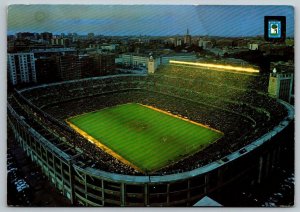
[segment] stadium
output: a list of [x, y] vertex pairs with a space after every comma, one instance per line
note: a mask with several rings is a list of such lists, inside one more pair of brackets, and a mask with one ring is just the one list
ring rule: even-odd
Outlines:
[[154, 74], [145, 75], [129, 74], [105, 76], [41, 85], [14, 91], [8, 95], [8, 121], [18, 142], [30, 158], [37, 163], [53, 185], [75, 205], [94, 206], [191, 206], [205, 196], [226, 186], [239, 182], [253, 184], [260, 183], [272, 175], [273, 166], [280, 161], [280, 153], [284, 147], [284, 134], [293, 127], [294, 108], [286, 102], [269, 97], [267, 93], [268, 76], [262, 75], [250, 68], [236, 68], [227, 66], [185, 63], [173, 61], [169, 64], [160, 66]]

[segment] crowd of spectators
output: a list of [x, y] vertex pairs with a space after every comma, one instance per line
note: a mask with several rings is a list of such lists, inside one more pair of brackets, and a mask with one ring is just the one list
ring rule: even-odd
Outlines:
[[256, 74], [240, 73], [227, 71], [223, 71], [219, 69], [215, 69], [193, 66], [179, 65], [171, 64], [167, 64], [169, 65], [160, 66], [156, 74], [166, 76], [180, 76], [184, 78], [191, 79], [195, 79], [208, 82], [213, 81], [219, 84], [225, 84], [228, 86], [232, 86], [236, 88], [249, 89], [266, 92], [267, 91], [269, 75], [263, 74]]
[[60, 146], [58, 148], [71, 156], [76, 156], [79, 164], [83, 167], [88, 167], [86, 166], [102, 168], [107, 171], [114, 172], [118, 171], [118, 173], [130, 173], [134, 174], [137, 173], [133, 168], [122, 163], [117, 160], [112, 156], [108, 154], [100, 149], [95, 147], [92, 143], [88, 142], [82, 137], [78, 135], [67, 126], [64, 124], [59, 125], [53, 117], [49, 119], [49, 115], [44, 113], [43, 111], [40, 111], [33, 108], [28, 109], [25, 101], [17, 94], [12, 95], [14, 96], [9, 97], [9, 103], [20, 116], [32, 127], [41, 135], [56, 146]]
[[[47, 127], [48, 131], [54, 132], [72, 147], [75, 155], [77, 150], [83, 153], [76, 159], [81, 166], [90, 166], [106, 171], [124, 174], [139, 175], [143, 174], [124, 164], [86, 140], [65, 124], [64, 119], [76, 115], [124, 103], [135, 102], [152, 106], [209, 126], [223, 132], [226, 136], [201, 151], [176, 163], [151, 174], [162, 174], [177, 173], [199, 167], [216, 159], [220, 159], [230, 152], [236, 151], [273, 128], [287, 114], [282, 106], [264, 93], [265, 87], [265, 82], [257, 76], [245, 75], [224, 72], [202, 71], [195, 71], [193, 67], [185, 69], [178, 66], [172, 66], [168, 68], [162, 67], [157, 74], [146, 76], [116, 76], [61, 83], [23, 91], [22, 95], [36, 107], [31, 113], [39, 116], [39, 123]], [[261, 83], [252, 87], [255, 80]], [[26, 108], [28, 103], [18, 103]]]

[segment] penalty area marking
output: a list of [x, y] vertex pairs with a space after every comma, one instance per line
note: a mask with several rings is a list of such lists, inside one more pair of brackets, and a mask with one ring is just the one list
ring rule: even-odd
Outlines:
[[146, 173], [138, 167], [133, 164], [121, 156], [105, 145], [98, 140], [88, 134], [84, 131], [82, 130], [78, 127], [70, 122], [66, 120], [65, 120], [73, 129], [85, 138], [90, 142], [92, 143], [101, 149], [105, 152], [119, 160], [125, 164], [128, 165], [133, 168], [143, 173]]

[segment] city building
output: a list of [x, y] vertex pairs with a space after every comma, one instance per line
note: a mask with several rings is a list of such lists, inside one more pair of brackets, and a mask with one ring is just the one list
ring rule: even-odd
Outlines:
[[149, 74], [153, 74], [156, 70], [158, 66], [157, 62], [156, 61], [153, 57], [154, 56], [150, 56], [149, 60], [148, 61], [148, 72]]
[[166, 44], [170, 44], [175, 45], [176, 39], [177, 38], [170, 37], [172, 38], [168, 38], [164, 40], [165, 45]]
[[187, 29], [186, 35], [184, 37], [184, 44], [189, 45], [187, 46], [191, 45], [192, 41], [192, 38], [190, 34], [189, 36], [189, 29]]
[[7, 59], [8, 65], [8, 78], [11, 84], [14, 85], [25, 83], [37, 82], [36, 75], [36, 70], [35, 65], [34, 54], [32, 53], [14, 53], [10, 54], [9, 52]]
[[78, 58], [78, 62], [80, 67], [81, 73], [81, 77], [84, 78], [92, 77], [97, 76], [97, 73], [95, 71], [95, 66], [93, 58], [88, 55], [79, 55]]
[[198, 46], [203, 48], [204, 49], [211, 49], [213, 47], [213, 43], [209, 40], [208, 40], [201, 38], [198, 42]]
[[67, 38], [52, 38], [51, 40], [51, 44], [54, 45], [60, 45], [66, 47], [68, 47], [70, 44], [70, 40]]
[[291, 98], [293, 97], [294, 91], [294, 66], [293, 62], [286, 62], [281, 61], [277, 62], [273, 62], [270, 64], [270, 68], [273, 72], [270, 74], [268, 90], [270, 96], [284, 100], [284, 101], [291, 102]]
[[273, 73], [270, 74], [268, 90], [270, 96], [281, 99], [290, 103], [292, 95], [293, 79], [293, 74], [291, 73], [278, 73], [276, 69], [277, 68], [274, 68]]
[[35, 38], [35, 34], [34, 33], [26, 32], [20, 32], [16, 33], [17, 40], [18, 39], [29, 39], [27, 40], [34, 39]]
[[30, 40], [26, 39], [17, 39], [13, 41], [14, 42], [9, 44], [10, 46], [9, 52], [11, 53], [15, 53], [19, 52], [26, 51], [29, 49], [30, 44]]
[[200, 38], [198, 37], [192, 37], [191, 42], [192, 45], [196, 45], [197, 46], [199, 42]]
[[259, 44], [257, 43], [249, 43], [248, 46], [249, 50], [258, 50], [259, 48]]
[[7, 43], [7, 51], [9, 52], [13, 52], [15, 47], [15, 41], [13, 40], [8, 40]]
[[115, 51], [118, 46], [118, 44], [103, 44], [101, 47], [102, 50], [107, 51]]
[[115, 56], [114, 54], [106, 53], [102, 53], [100, 54], [93, 54], [89, 55], [93, 58], [94, 61], [95, 73], [96, 76], [107, 75], [113, 74], [115, 71]]
[[192, 53], [176, 53], [178, 54], [173, 54], [161, 55], [159, 58], [159, 64], [168, 64], [170, 60], [185, 61], [195, 61], [197, 59], [196, 54]]
[[89, 48], [101, 49], [99, 48], [101, 48], [101, 44], [97, 43], [92, 43], [94, 44], [89, 44]]
[[181, 46], [183, 43], [181, 38], [176, 38], [175, 41], [175, 46]]
[[81, 73], [80, 64], [78, 61], [78, 56], [76, 55], [65, 55], [63, 56], [56, 56], [56, 62], [58, 69], [58, 73], [59, 79], [64, 81], [69, 80], [80, 79], [81, 77]]
[[92, 49], [101, 49], [103, 51], [112, 52], [116, 50], [116, 48], [120, 45], [118, 44], [103, 44], [96, 43], [92, 44], [89, 44], [89, 48]]
[[123, 54], [119, 56], [122, 58], [117, 61], [122, 61], [121, 63], [126, 66], [141, 67], [143, 67], [148, 68], [148, 64], [149, 56], [145, 54]]
[[[148, 70], [149, 60], [149, 55], [143, 54], [123, 54], [118, 58], [116, 60], [117, 62], [122, 64], [126, 66], [139, 67], [147, 68]], [[197, 59], [196, 54], [192, 53], [178, 53], [174, 54], [168, 54], [156, 56], [155, 61], [156, 66], [158, 66], [162, 64], [168, 64], [170, 60], [187, 61], [194, 61]]]
[[74, 35], [70, 38], [72, 41], [73, 42], [77, 42], [79, 39], [77, 34], [75, 33], [72, 34]]
[[73, 48], [49, 48], [45, 49], [32, 49], [31, 52], [34, 53], [34, 57], [36, 58], [45, 57], [55, 56], [62, 55], [66, 55], [75, 54], [76, 52], [77, 51]]
[[41, 32], [41, 37], [43, 40], [50, 41], [51, 40], [53, 35], [51, 34], [53, 33], [47, 32], [43, 32], [42, 34]]
[[55, 57], [40, 57], [35, 60], [36, 72], [37, 83], [49, 83], [53, 82], [58, 81], [58, 74], [57, 65], [55, 59]]

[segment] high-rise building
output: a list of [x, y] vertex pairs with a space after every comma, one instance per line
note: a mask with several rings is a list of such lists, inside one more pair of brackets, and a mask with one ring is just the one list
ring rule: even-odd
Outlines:
[[81, 77], [81, 71], [80, 64], [78, 60], [78, 56], [76, 55], [65, 55], [63, 56], [56, 56], [56, 62], [58, 69], [58, 75], [60, 79], [64, 81], [69, 80], [80, 79]]
[[189, 45], [187, 46], [191, 45], [192, 42], [192, 38], [190, 34], [189, 36], [189, 29], [187, 29], [187, 32], [185, 36], [184, 37], [184, 44]]
[[36, 73], [34, 55], [33, 53], [11, 53], [13, 54], [8, 54], [8, 77], [11, 84], [14, 85], [25, 83], [37, 82], [36, 77]]
[[94, 54], [90, 56], [93, 58], [95, 66], [95, 72], [96, 76], [106, 75], [113, 74], [115, 71], [115, 55], [113, 54], [107, 53], [103, 53], [99, 54]]
[[58, 77], [57, 66], [54, 55], [53, 57], [41, 57], [36, 59], [35, 62], [36, 70], [36, 74], [37, 82], [42, 83], [48, 83], [58, 81]]
[[79, 55], [78, 62], [80, 67], [81, 73], [81, 77], [84, 78], [97, 76], [95, 72], [95, 66], [93, 58], [87, 55]]

